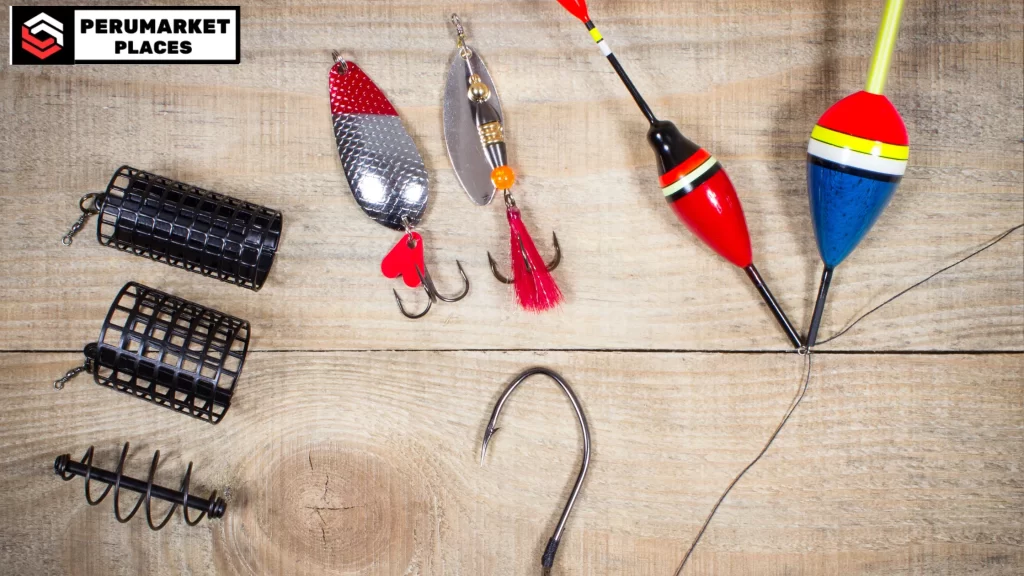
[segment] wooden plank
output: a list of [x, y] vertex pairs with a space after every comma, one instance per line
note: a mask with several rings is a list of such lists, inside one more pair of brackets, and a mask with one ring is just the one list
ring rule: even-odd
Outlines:
[[[48, 382], [78, 360], [71, 354], [0, 354], [0, 506], [6, 512], [0, 562], [10, 574], [527, 574], [539, 571], [536, 564], [578, 464], [579, 435], [568, 404], [552, 383], [532, 380], [510, 400], [484, 467], [479, 466], [477, 449], [492, 404], [513, 373], [537, 363], [560, 370], [575, 388], [592, 423], [593, 466], [559, 554], [557, 574], [670, 574], [723, 486], [758, 450], [794, 395], [803, 372], [803, 358], [790, 354], [542, 353], [347, 352], [343, 353], [254, 353], [247, 368], [225, 421], [214, 427], [77, 379], [57, 393]], [[807, 397], [765, 458], [739, 483], [705, 536], [686, 574], [1019, 574], [1022, 566], [1024, 491], [1019, 472], [1024, 456], [1024, 355], [816, 355]], [[232, 489], [226, 518], [188, 529], [177, 517], [163, 532], [151, 533], [140, 518], [122, 526], [113, 519], [109, 501], [94, 509], [84, 503], [81, 480], [65, 483], [53, 476], [49, 461], [65, 451], [77, 456], [93, 443], [98, 465], [111, 466], [122, 441], [133, 442], [127, 472], [143, 476], [152, 450], [162, 451], [158, 480], [173, 485], [189, 460], [196, 462], [192, 480], [197, 489]]]
[[[743, 276], [694, 241], [662, 204], [643, 137], [643, 121], [581, 28], [552, 2], [311, 2], [244, 3], [243, 62], [240, 66], [146, 66], [0, 67], [0, 185], [6, 221], [0, 230], [0, 350], [73, 350], [94, 339], [109, 302], [123, 282], [134, 279], [251, 320], [257, 349], [781, 349], [787, 344]], [[836, 7], [816, 2], [630, 2], [595, 4], [594, 16], [653, 105], [723, 160], [741, 193], [761, 270], [797, 325], [806, 327], [819, 272], [804, 190], [804, 142], [819, 113], [862, 83], [878, 14], [876, 3], [859, 0]], [[1024, 8], [1016, 2], [936, 0], [908, 5], [888, 90], [908, 123], [913, 149], [909, 174], [876, 230], [838, 271], [823, 335], [1023, 219], [1024, 213], [1020, 100], [1024, 99]], [[278, 208], [285, 213], [285, 236], [278, 262], [264, 291], [254, 294], [99, 247], [85, 231], [71, 249], [56, 242], [77, 215], [77, 197], [100, 188], [123, 162]], [[346, 191], [329, 126], [325, 77], [332, 48], [346, 49], [392, 97], [423, 152], [435, 195], [423, 225], [431, 269], [443, 287], [456, 281], [453, 259], [463, 259], [473, 282], [472, 296], [413, 325], [399, 316], [377, 263], [397, 237], [363, 217]], [[560, 312], [537, 317], [516, 312], [505, 289], [488, 276], [485, 251], [504, 252], [507, 234], [501, 207], [475, 208], [456, 186], [441, 141], [440, 87], [454, 40], [445, 18], [458, 9], [497, 80], [508, 117], [511, 153], [521, 175], [520, 201], [544, 252], [550, 251], [548, 231], [557, 230], [566, 256], [557, 274], [569, 300]], [[1024, 237], [1019, 233], [1002, 246], [881, 312], [833, 347], [864, 350], [1024, 350]]]

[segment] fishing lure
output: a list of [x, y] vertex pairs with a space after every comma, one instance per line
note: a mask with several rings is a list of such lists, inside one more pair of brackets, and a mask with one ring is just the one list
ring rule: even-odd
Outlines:
[[508, 165], [501, 105], [491, 77], [482, 59], [466, 42], [464, 29], [458, 16], [454, 14], [450, 17], [457, 31], [457, 49], [452, 58], [446, 81], [444, 108], [444, 132], [447, 151], [457, 178], [473, 202], [481, 206], [489, 204], [497, 190], [502, 190], [510, 231], [510, 260], [513, 272], [510, 279], [498, 271], [497, 264], [488, 251], [488, 258], [492, 273], [501, 282], [512, 285], [519, 305], [530, 312], [548, 310], [562, 301], [562, 295], [551, 273], [560, 263], [561, 254], [557, 236], [552, 234], [555, 255], [550, 263], [545, 263], [527, 229], [512, 192], [516, 179], [514, 170]]
[[460, 262], [456, 261], [464, 285], [461, 292], [453, 296], [444, 296], [437, 289], [424, 262], [423, 238], [415, 229], [422, 217], [428, 201], [428, 185], [426, 169], [416, 145], [404, 127], [396, 110], [384, 94], [356, 64], [346, 61], [336, 51], [329, 75], [330, 103], [338, 151], [352, 194], [367, 216], [383, 226], [405, 233], [381, 262], [381, 271], [386, 277], [394, 279], [400, 276], [408, 287], [415, 288], [422, 286], [428, 297], [427, 305], [421, 312], [410, 313], [405, 309], [396, 289], [392, 291], [401, 313], [412, 320], [427, 314], [435, 301], [453, 302], [461, 300], [469, 293], [469, 282]]
[[591, 37], [613, 68], [650, 124], [647, 138], [656, 155], [663, 194], [677, 216], [694, 234], [722, 257], [745, 271], [794, 347], [802, 347], [800, 337], [764, 282], [753, 262], [750, 238], [741, 205], [732, 183], [717, 159], [708, 152], [685, 137], [672, 122], [658, 119], [633, 84], [609, 46], [590, 18], [585, 0], [558, 0], [571, 14], [584, 23]]
[[909, 139], [904, 123], [899, 113], [883, 92], [897, 36], [904, 0], [887, 0], [878, 33], [865, 89], [840, 100], [824, 113], [813, 128], [808, 146], [807, 169], [809, 200], [817, 245], [824, 267], [807, 340], [807, 347], [815, 344], [834, 268], [850, 254], [869, 231], [891, 200], [904, 174], [909, 159]]

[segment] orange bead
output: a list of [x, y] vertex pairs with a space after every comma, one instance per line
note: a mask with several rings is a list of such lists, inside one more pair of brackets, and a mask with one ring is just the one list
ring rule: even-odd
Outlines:
[[493, 169], [490, 176], [495, 188], [501, 190], [506, 190], [511, 188], [515, 181], [515, 173], [509, 166], [505, 165], [503, 166], [499, 166]]

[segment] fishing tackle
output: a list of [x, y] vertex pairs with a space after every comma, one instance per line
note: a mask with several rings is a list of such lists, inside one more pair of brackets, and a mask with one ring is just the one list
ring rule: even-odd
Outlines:
[[663, 194], [677, 216], [694, 234], [722, 257], [745, 271], [794, 347], [802, 347], [800, 337], [764, 282], [753, 262], [750, 238], [741, 205], [732, 183], [715, 157], [685, 137], [672, 122], [658, 119], [627, 75], [606, 41], [590, 18], [585, 0], [558, 0], [561, 5], [584, 24], [593, 40], [611, 65], [650, 124], [647, 138], [656, 155]]
[[490, 440], [499, 429], [497, 423], [501, 411], [508, 399], [520, 384], [533, 375], [543, 375], [548, 377], [560, 386], [572, 405], [580, 424], [583, 439], [582, 454], [582, 462], [573, 488], [570, 493], [555, 529], [547, 544], [542, 556], [543, 573], [546, 575], [550, 573], [569, 516], [580, 492], [589, 466], [591, 447], [590, 431], [585, 414], [578, 399], [569, 385], [560, 374], [547, 368], [535, 367], [522, 372], [506, 388], [495, 405], [483, 437], [481, 448], [481, 466], [484, 461]]
[[[54, 464], [54, 473], [65, 481], [69, 481], [78, 476], [85, 478], [85, 496], [89, 505], [99, 505], [113, 488], [115, 518], [122, 523], [128, 522], [144, 504], [148, 526], [155, 531], [161, 530], [169, 521], [180, 504], [186, 524], [194, 527], [205, 517], [216, 519], [223, 517], [227, 503], [214, 492], [206, 499], [189, 494], [193, 463], [189, 462], [179, 489], [175, 490], [154, 484], [154, 479], [159, 460], [160, 450], [155, 451], [147, 478], [145, 481], [122, 475], [129, 448], [129, 443], [125, 442], [117, 467], [113, 472], [94, 467], [92, 463], [95, 448], [90, 446], [80, 462], [74, 461], [69, 453], [56, 457]], [[141, 495], [127, 516], [120, 515], [119, 496], [122, 488]], [[154, 497], [173, 504], [161, 522], [155, 524], [152, 517], [151, 502]], [[92, 497], [90, 487], [91, 481], [98, 481], [107, 485], [97, 499]], [[191, 519], [190, 508], [199, 512], [199, 516]]]
[[229, 409], [233, 392], [246, 358], [250, 334], [249, 322], [130, 281], [123, 286], [110, 307], [96, 341], [84, 347], [84, 364], [69, 371], [53, 385], [59, 391], [70, 380], [82, 372], [90, 372], [96, 383], [214, 424], [218, 423]]
[[421, 312], [407, 312], [397, 290], [392, 290], [400, 312], [409, 319], [424, 317], [436, 301], [457, 302], [469, 293], [469, 281], [460, 262], [456, 261], [464, 286], [461, 292], [453, 296], [444, 296], [437, 289], [425, 265], [422, 236], [415, 229], [421, 219], [428, 200], [427, 173], [421, 156], [393, 106], [384, 94], [356, 64], [345, 60], [338, 52], [333, 52], [334, 63], [329, 72], [329, 87], [331, 111], [338, 151], [351, 192], [365, 214], [381, 225], [405, 233], [381, 262], [381, 271], [386, 277], [394, 279], [400, 276], [408, 287], [414, 288], [422, 286], [428, 297], [427, 305]]
[[887, 0], [878, 33], [865, 88], [837, 102], [822, 115], [813, 129], [809, 140], [807, 160], [808, 193], [817, 246], [824, 266], [807, 340], [808, 347], [815, 345], [826, 300], [835, 267], [851, 253], [872, 227], [889, 203], [905, 172], [909, 157], [909, 139], [903, 120], [893, 104], [883, 93], [901, 19], [903, 0]]
[[452, 14], [451, 19], [457, 34], [457, 49], [451, 60], [446, 82], [444, 106], [444, 133], [447, 152], [457, 178], [473, 202], [481, 206], [489, 204], [497, 190], [502, 190], [510, 231], [510, 260], [513, 271], [511, 277], [503, 276], [489, 251], [488, 260], [492, 273], [500, 282], [513, 285], [517, 301], [525, 310], [540, 311], [550, 309], [561, 302], [562, 295], [551, 273], [560, 263], [561, 253], [557, 235], [552, 234], [555, 255], [549, 263], [545, 263], [524, 223], [511, 190], [517, 178], [508, 163], [501, 104], [489, 72], [480, 56], [466, 42], [465, 31], [457, 14]]
[[127, 166], [123, 166], [114, 173], [104, 193], [87, 193], [78, 203], [82, 213], [61, 242], [68, 247], [90, 216], [97, 215], [97, 240], [101, 244], [256, 291], [262, 287], [269, 274], [279, 245], [282, 228], [282, 215], [279, 211], [223, 195]]

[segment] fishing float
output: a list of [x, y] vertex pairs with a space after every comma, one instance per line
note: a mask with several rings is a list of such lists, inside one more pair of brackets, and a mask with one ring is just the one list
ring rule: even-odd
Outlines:
[[904, 0], [887, 0], [876, 40], [865, 89], [850, 95], [837, 102], [822, 115], [812, 130], [808, 146], [807, 163], [808, 190], [811, 213], [818, 250], [824, 266], [807, 339], [808, 348], [815, 344], [834, 270], [858, 245], [878, 219], [892, 198], [904, 174], [909, 156], [909, 139], [903, 120], [893, 104], [883, 93], [898, 33]]
[[558, 0], [561, 5], [584, 24], [593, 40], [611, 65], [650, 125], [647, 136], [648, 142], [655, 152], [660, 176], [660, 184], [665, 198], [677, 216], [693, 233], [713, 250], [731, 263], [744, 270], [794, 347], [800, 348], [802, 344], [800, 337], [768, 288], [753, 262], [750, 238], [741, 204], [731, 181], [716, 158], [684, 136], [672, 122], [657, 118], [629, 77], [590, 17], [585, 0]]

